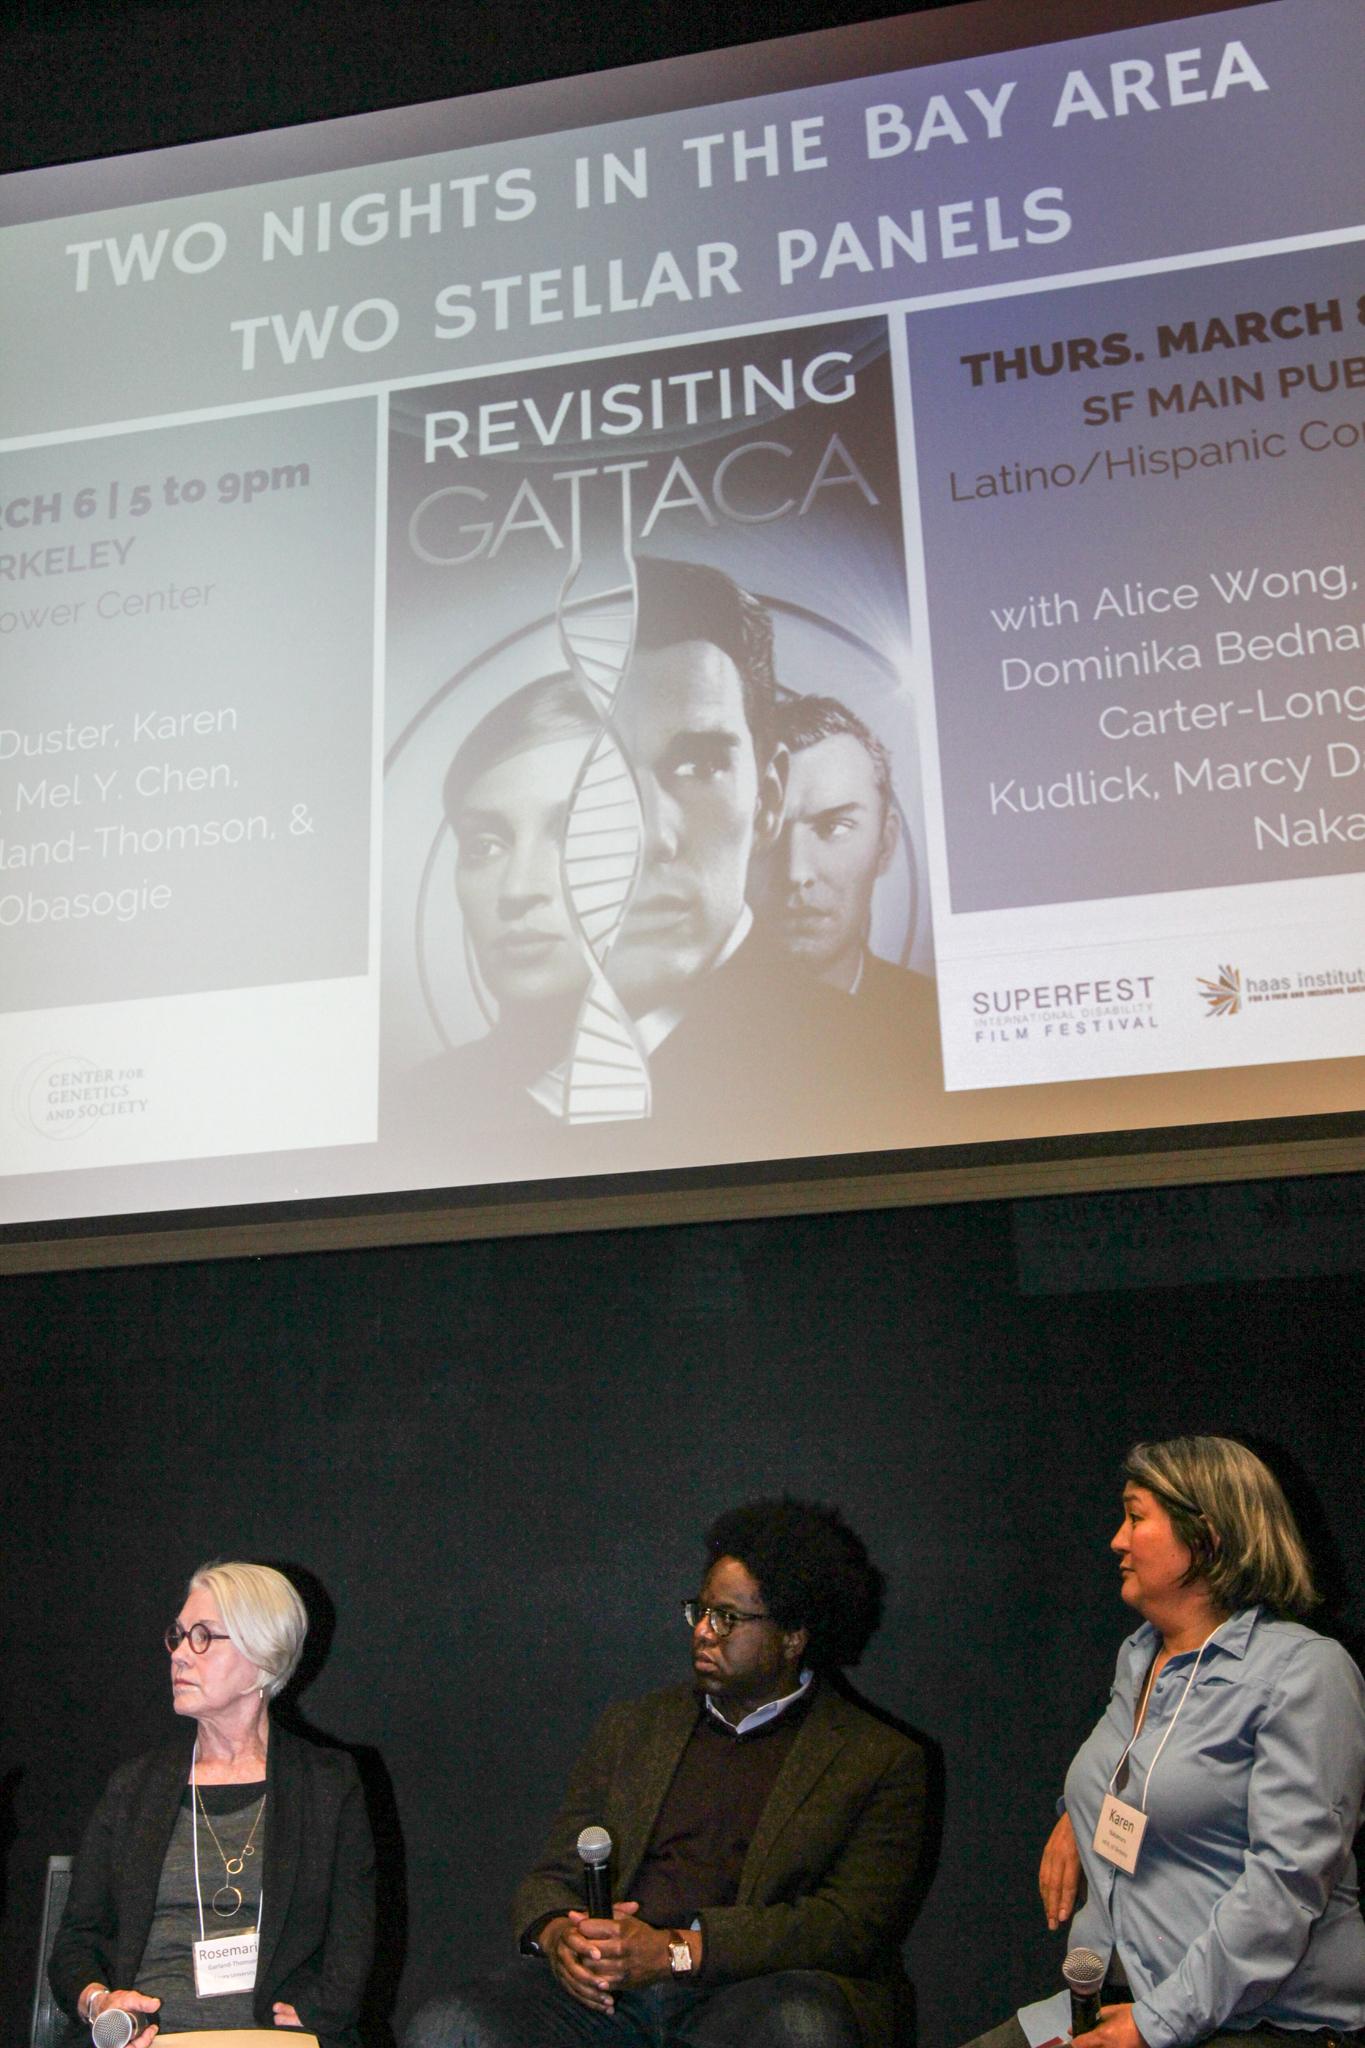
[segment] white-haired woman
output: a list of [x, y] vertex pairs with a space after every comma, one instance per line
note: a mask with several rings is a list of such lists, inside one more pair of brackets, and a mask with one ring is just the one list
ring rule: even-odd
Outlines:
[[[1143, 1621], [1122, 1646], [1107, 1710], [1070, 1764], [1062, 1812], [1043, 1854], [1038, 1886], [1050, 1927], [1069, 1920], [1085, 1880], [1086, 1897], [1072, 1928], [1071, 1945], [1093, 1951], [1105, 1973], [1100, 2022], [1075, 2036], [1076, 2048], [1186, 2048], [1198, 2042], [1238, 2048], [1365, 2043], [1365, 1941], [1352, 1845], [1365, 1801], [1365, 1683], [1343, 1647], [1294, 1620], [1317, 1601], [1309, 1562], [1288, 1501], [1269, 1468], [1245, 1446], [1229, 1438], [1200, 1436], [1137, 1444], [1124, 1462], [1123, 1518], [1113, 1540], [1122, 1599]], [[1067, 2030], [1066, 1996], [1025, 2009], [973, 2048], [1032, 2048]]]
[[264, 1565], [220, 1561], [197, 1570], [166, 1637], [174, 1711], [194, 1726], [170, 1744], [116, 1770], [85, 1833], [48, 1971], [55, 1995], [66, 2012], [88, 2026], [110, 2008], [123, 2008], [137, 2027], [131, 2048], [195, 2032], [225, 2033], [273, 2028], [302, 2029], [330, 2048], [356, 2048], [358, 2011], [373, 1946], [373, 1847], [359, 1780], [348, 1754], [315, 1746], [271, 1724], [268, 1705], [296, 1670], [308, 1625], [302, 1600], [285, 1575]]

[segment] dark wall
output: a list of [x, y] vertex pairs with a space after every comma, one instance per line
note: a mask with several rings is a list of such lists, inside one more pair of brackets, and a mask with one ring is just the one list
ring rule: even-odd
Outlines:
[[25, 2031], [43, 1858], [73, 1844], [107, 1771], [171, 1726], [160, 1634], [195, 1563], [224, 1551], [292, 1560], [314, 1575], [331, 1645], [300, 1709], [325, 1734], [367, 1748], [371, 1784], [387, 1806], [388, 1928], [376, 2004], [393, 2003], [405, 1881], [408, 1955], [395, 2012], [499, 1953], [505, 1899], [544, 1826], [576, 1745], [605, 1701], [683, 1674], [686, 1643], [674, 1603], [695, 1581], [699, 1531], [728, 1502], [783, 1487], [840, 1501], [890, 1577], [888, 1618], [857, 1678], [866, 1694], [941, 1744], [947, 1791], [941, 1864], [909, 1951], [920, 1988], [923, 2048], [944, 2048], [1053, 1981], [1061, 1947], [1039, 1929], [1035, 1866], [1066, 1757], [1101, 1705], [1125, 1620], [1106, 1543], [1117, 1517], [1116, 1459], [1133, 1436], [1211, 1427], [1283, 1446], [1337, 1589], [1365, 1578], [1359, 1495], [1361, 1282], [1336, 1278], [1038, 1297], [1018, 1291], [1010, 1212], [999, 1206], [8, 1281], [0, 1294], [6, 1548], [3, 1601], [8, 1731], [0, 1762], [6, 1895], [0, 1964], [7, 2044]]
[[541, 0], [532, 11], [507, 0], [237, 0], [231, 7], [194, 0], [0, 0], [0, 169], [161, 146], [564, 76], [947, 4], [943, 0], [732, 0], [722, 9], [700, 9], [693, 0]]

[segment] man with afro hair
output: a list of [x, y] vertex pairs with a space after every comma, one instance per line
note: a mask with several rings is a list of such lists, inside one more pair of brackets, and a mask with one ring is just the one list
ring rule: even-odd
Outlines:
[[[607, 1709], [579, 1760], [541, 1858], [518, 1890], [513, 1914], [522, 1956], [512, 1968], [425, 2008], [414, 2023], [408, 2048], [539, 2048], [581, 2042], [652, 2048], [890, 2048], [908, 2037], [910, 1991], [901, 1959], [923, 1826], [924, 1758], [919, 1745], [851, 1700], [834, 1676], [857, 1661], [881, 1618], [884, 1580], [837, 1509], [789, 1498], [753, 1502], [722, 1514], [707, 1533], [699, 1595], [682, 1603], [691, 1642], [692, 1681]], [[578, 1836], [595, 1825], [611, 1835], [612, 1918], [588, 1917]]]

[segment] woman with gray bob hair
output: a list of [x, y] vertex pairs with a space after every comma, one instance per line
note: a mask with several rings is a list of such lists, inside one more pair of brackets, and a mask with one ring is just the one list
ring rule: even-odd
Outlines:
[[238, 1651], [262, 1672], [266, 1699], [272, 1699], [286, 1686], [298, 1666], [308, 1628], [308, 1616], [302, 1600], [290, 1580], [272, 1567], [247, 1563], [218, 1561], [201, 1566], [191, 1578], [189, 1591], [204, 1587], [215, 1600], [228, 1636]]
[[1288, 1500], [1272, 1472], [1250, 1448], [1225, 1436], [1190, 1436], [1135, 1444], [1123, 1462], [1123, 1518], [1109, 1545], [1117, 1563], [1120, 1597], [1141, 1623], [1122, 1645], [1107, 1709], [1072, 1761], [1038, 1876], [1043, 1912], [1054, 1930], [1075, 1915], [1066, 1976], [1084, 1979], [1094, 2006], [1073, 2013], [1067, 1991], [1027, 2007], [972, 2048], [1033, 2048], [1070, 2031], [1075, 2048], [1282, 2048], [1286, 2038], [1326, 2048], [1365, 2042], [1365, 1945], [1353, 1845], [1365, 1805], [1365, 1681], [1342, 1646], [1297, 1620], [1317, 1603], [1309, 1559]]
[[217, 1560], [193, 1573], [178, 1615], [165, 1632], [173, 1712], [190, 1726], [168, 1745], [116, 1770], [85, 1833], [48, 1969], [55, 1996], [68, 2015], [97, 2030], [94, 2048], [149, 2048], [157, 2035], [196, 2048], [190, 2037], [212, 2033], [219, 2048], [233, 2040], [275, 2042], [275, 2028], [296, 2030], [327, 2048], [358, 2048], [357, 2020], [373, 1944], [373, 1847], [360, 1784], [349, 1754], [317, 1746], [272, 1723], [269, 1707], [297, 1670], [309, 1624], [304, 1602], [286, 1574], [266, 1564]]

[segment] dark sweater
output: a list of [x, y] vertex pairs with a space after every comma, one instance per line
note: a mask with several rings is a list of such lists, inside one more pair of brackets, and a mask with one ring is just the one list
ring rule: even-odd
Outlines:
[[703, 1707], [666, 1795], [633, 1888], [642, 1919], [652, 1926], [687, 1927], [703, 1907], [734, 1904], [745, 1856], [780, 1769], [803, 1722], [808, 1702], [803, 1699], [746, 1735], [735, 1735]]

